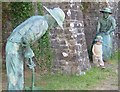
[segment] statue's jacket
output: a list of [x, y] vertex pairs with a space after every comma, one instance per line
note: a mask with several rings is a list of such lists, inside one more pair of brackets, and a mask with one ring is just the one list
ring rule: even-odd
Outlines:
[[31, 43], [32, 44], [37, 40], [44, 35], [48, 28], [48, 24], [44, 17], [45, 16], [33, 16], [31, 17], [22, 23], [14, 29], [12, 33], [7, 40], [14, 43], [21, 44], [22, 47], [23, 45], [26, 49], [24, 53], [25, 53], [25, 57], [27, 57], [27, 55], [32, 55], [34, 54], [31, 48], [30, 47]]
[[[98, 27], [97, 32], [101, 32], [106, 33], [106, 32], [110, 33], [114, 31], [116, 26], [116, 22], [114, 18], [111, 16], [109, 16], [106, 20], [102, 18], [100, 18], [98, 22], [98, 26], [96, 27]], [[100, 27], [99, 28], [99, 26], [100, 26]]]
[[28, 43], [34, 42], [39, 39], [42, 35], [44, 35], [47, 29], [48, 29], [48, 25], [46, 19], [45, 21], [44, 16], [33, 16], [31, 17], [22, 23], [17, 27], [14, 29], [12, 33], [8, 39], [9, 40], [13, 42], [21, 43], [22, 41], [23, 40], [27, 42]]

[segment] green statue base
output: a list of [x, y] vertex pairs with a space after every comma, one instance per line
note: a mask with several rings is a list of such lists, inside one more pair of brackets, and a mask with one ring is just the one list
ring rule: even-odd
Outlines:
[[25, 90], [42, 90], [38, 87], [25, 87]]

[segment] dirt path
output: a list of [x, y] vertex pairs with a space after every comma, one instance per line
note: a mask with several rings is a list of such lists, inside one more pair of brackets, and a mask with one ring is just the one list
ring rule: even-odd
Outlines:
[[117, 77], [118, 73], [118, 64], [107, 64], [106, 62], [105, 66], [106, 64], [106, 68], [112, 68], [112, 69], [116, 74], [116, 76], [114, 76], [110, 75], [107, 79], [102, 81], [98, 84], [92, 87], [90, 87], [90, 90], [118, 90], [118, 75]]
[[118, 90], [118, 78], [116, 77], [113, 78], [111, 75], [110, 77], [103, 81], [99, 84], [93, 87], [92, 86], [92, 90]]
[[103, 81], [101, 81], [103, 82], [98, 85], [97, 86], [96, 88], [95, 86], [93, 90], [118, 90], [118, 84], [117, 77], [112, 78], [114, 77], [109, 77], [109, 78]]

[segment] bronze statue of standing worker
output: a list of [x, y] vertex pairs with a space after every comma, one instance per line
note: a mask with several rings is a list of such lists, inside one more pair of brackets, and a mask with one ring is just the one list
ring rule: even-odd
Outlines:
[[[7, 81], [8, 81], [7, 85], [7, 89], [10, 90], [23, 90], [24, 86], [24, 77], [23, 70], [24, 59], [29, 60], [31, 60], [33, 58], [34, 54], [30, 46], [32, 44], [37, 40], [38, 40], [45, 34], [47, 30], [53, 28], [53, 27], [57, 27], [59, 25], [63, 30], [63, 24], [65, 17], [65, 15], [62, 9], [59, 8], [49, 9], [45, 7], [44, 7], [48, 12], [49, 13], [43, 16], [38, 16], [40, 15], [30, 17], [14, 29], [13, 31], [7, 40], [6, 47], [6, 61], [7, 77]], [[29, 64], [29, 68], [34, 68], [35, 66], [34, 62], [31, 62], [31, 64]]]
[[116, 22], [114, 18], [114, 17], [111, 16], [112, 12], [110, 8], [104, 8], [104, 9], [100, 11], [103, 15], [98, 21], [97, 28], [96, 37], [98, 35], [102, 36], [103, 40], [103, 45], [102, 43], [103, 47], [102, 45], [103, 55], [103, 59], [104, 61], [108, 61], [110, 58], [112, 54], [113, 45], [112, 47], [113, 35], [112, 34], [115, 30], [116, 26]]

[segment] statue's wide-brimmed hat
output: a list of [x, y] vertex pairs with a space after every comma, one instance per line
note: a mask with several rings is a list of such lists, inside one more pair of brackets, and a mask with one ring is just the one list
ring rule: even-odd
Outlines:
[[97, 36], [95, 40], [97, 42], [104, 42], [101, 40], [103, 40], [102, 36]]
[[112, 14], [112, 12], [110, 8], [105, 8], [99, 12], [106, 13]]
[[62, 9], [59, 8], [49, 9], [48, 8], [44, 6], [44, 7], [50, 14], [56, 21], [61, 28], [63, 29], [63, 23], [65, 18], [65, 14]]

